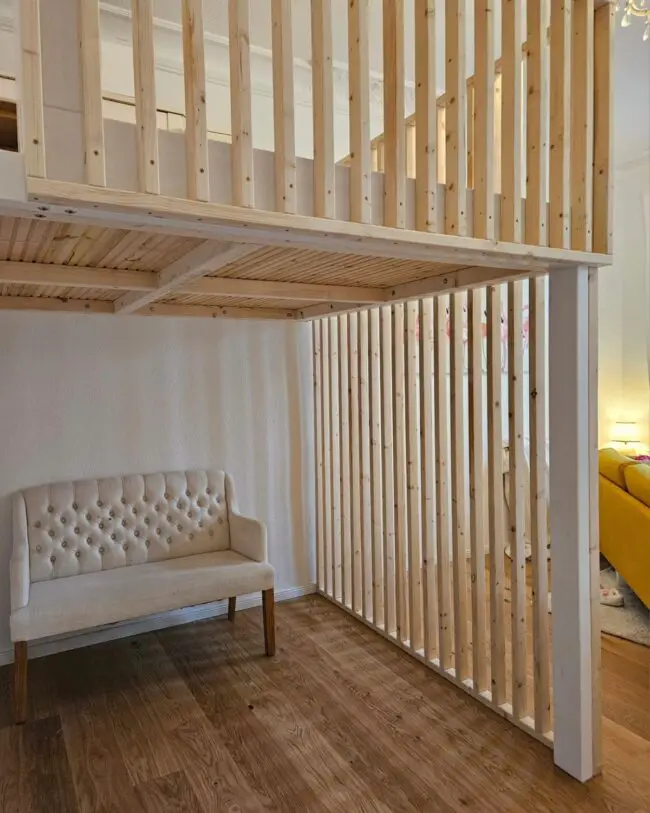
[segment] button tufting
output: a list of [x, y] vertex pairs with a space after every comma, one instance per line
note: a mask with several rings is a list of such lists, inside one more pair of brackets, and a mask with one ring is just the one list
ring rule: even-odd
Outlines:
[[190, 533], [189, 535], [189, 539], [192, 540], [194, 539], [194, 533]]
[[212, 508], [208, 509], [208, 514], [209, 516], [213, 516], [213, 512], [214, 513]]
[[180, 532], [182, 532], [183, 528], [182, 529], [182, 525], [179, 524], [177, 527], [177, 530]]
[[98, 527], [99, 527], [100, 530], [104, 530], [104, 523], [102, 522], [100, 522]]
[[39, 545], [37, 545], [36, 548], [35, 547], [37, 553], [40, 553], [42, 551], [42, 547]]
[[56, 560], [56, 556], [52, 555], [50, 558], [51, 563], [54, 563]]
[[171, 537], [167, 537], [166, 542], [167, 540], [167, 544], [171, 544], [172, 543], [172, 539]]
[[186, 490], [185, 494], [188, 499], [191, 495], [189, 490]]
[[102, 508], [103, 506], [103, 502], [100, 500], [97, 501], [97, 506], [98, 508]]
[[66, 524], [67, 520], [65, 517], [61, 517], [60, 520], [62, 524]]
[[100, 554], [103, 554], [104, 552], [104, 547], [102, 546], [100, 546], [99, 549], [98, 548]]
[[159, 537], [161, 534], [161, 529], [159, 528], [156, 529], [156, 533]]
[[80, 558], [80, 552], [76, 550], [74, 554], [76, 558]]
[[148, 549], [150, 546], [150, 541], [147, 539], [145, 542], [145, 545]]
[[64, 548], [68, 547], [67, 546], [67, 541], [63, 540], [61, 543], [61, 547]]
[[128, 543], [124, 543], [123, 546], [123, 548], [126, 552], [128, 549]]
[[127, 526], [126, 520], [122, 520], [121, 524], [123, 528], [124, 527], [128, 527]]
[[156, 504], [154, 508], [156, 512], [159, 512], [160, 510], [160, 505], [158, 504]]
[[40, 529], [41, 527], [41, 522], [39, 521], [38, 520], [35, 524], [35, 528]]
[[169, 499], [169, 495], [166, 491], [164, 494], [164, 499], [167, 500]]
[[116, 541], [116, 534], [114, 533], [112, 534], [111, 535], [111, 539], [112, 541]]
[[192, 511], [189, 511], [188, 514], [188, 518], [191, 519], [192, 519], [193, 515]]
[[143, 497], [143, 501], [144, 503], [148, 503], [149, 499], [147, 495], [144, 495]]
[[199, 521], [198, 526], [199, 528], [203, 528], [203, 521]]
[[206, 493], [208, 496], [212, 494], [211, 489], [207, 488], [209, 489], [206, 489]]
[[74, 533], [77, 535], [81, 534], [80, 533], [80, 529], [79, 527], [75, 527], [74, 529]]
[[219, 505], [221, 501], [221, 497], [222, 496], [218, 495], [215, 497], [215, 501], [217, 505]]
[[126, 504], [126, 500], [125, 497], [123, 497], [121, 498], [121, 502], [124, 506]]
[[177, 506], [180, 510], [184, 509], [185, 505], [186, 504], [182, 501], [178, 501]]
[[115, 517], [115, 513], [114, 510], [111, 509], [109, 512], [109, 516], [110, 518], [114, 518]]
[[134, 515], [137, 515], [138, 512], [136, 507], [134, 506], [132, 510]]
[[167, 517], [167, 521], [171, 523], [172, 522], [172, 518], [171, 515], [168, 515]]
[[150, 519], [148, 517], [144, 519], [144, 522], [146, 526], [150, 525]]
[[218, 524], [223, 524], [223, 517], [219, 517], [218, 520]]
[[141, 537], [140, 536], [140, 532], [141, 531], [137, 530], [134, 532], [134, 536], [137, 538]]
[[47, 510], [49, 514], [50, 513], [53, 513], [54, 509], [54, 507], [50, 505]]
[[78, 504], [75, 502], [73, 502], [72, 505], [72, 509], [75, 511], [79, 510], [78, 509]]
[[88, 537], [86, 540], [87, 544], [90, 545], [92, 544], [92, 540], [93, 541], [91, 537]]
[[54, 536], [55, 535], [53, 530], [51, 530], [49, 531], [49, 535], [52, 539]]
[[92, 520], [92, 516], [88, 513], [86, 515], [86, 519], [87, 521], [91, 521]]

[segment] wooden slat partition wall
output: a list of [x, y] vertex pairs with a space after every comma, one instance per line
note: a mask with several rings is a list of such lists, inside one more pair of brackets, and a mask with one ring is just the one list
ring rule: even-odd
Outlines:
[[237, 205], [254, 207], [254, 176], [250, 56], [250, 15], [249, 0], [229, 0], [230, 93], [231, 100], [232, 160], [232, 188], [233, 202]]
[[314, 145], [314, 212], [317, 217], [335, 218], [335, 207], [334, 176], [335, 172], [334, 155], [334, 116], [332, 58], [332, 19], [331, 0], [311, 0], [312, 65], [313, 119]]
[[384, 225], [404, 228], [406, 211], [405, 201], [406, 173], [404, 93], [405, 81], [404, 48], [404, 0], [383, 0], [383, 48], [384, 84]]
[[579, 250], [590, 250], [592, 245], [593, 163], [594, 131], [593, 113], [594, 107], [593, 91], [594, 85], [594, 0], [573, 0], [572, 18], [571, 71], [571, 170], [570, 179], [571, 201], [571, 248]]
[[415, 119], [416, 157], [415, 161], [416, 199], [416, 228], [425, 231], [435, 231], [439, 229], [438, 218], [437, 195], [438, 174], [437, 169], [438, 129], [437, 121], [436, 46], [436, 20], [434, 0], [414, 0], [415, 22], [415, 70], [416, 74], [415, 107]]
[[446, 136], [445, 140], [446, 162], [445, 230], [447, 234], [465, 235], [467, 231], [467, 156], [466, 51], [465, 28], [465, 0], [448, 0], [445, 6], [446, 122]]
[[135, 104], [136, 114], [136, 135], [138, 176], [140, 191], [155, 194], [160, 194], [159, 160], [155, 77], [155, 66], [153, 12], [153, 0], [132, 0], [132, 24]]
[[208, 153], [208, 131], [207, 124], [203, 13], [203, 0], [183, 0], [182, 14], [184, 76], [186, 121], [185, 143], [186, 155], [187, 189], [188, 198], [203, 201], [210, 201]]
[[[549, 619], [548, 615], [546, 413], [547, 372], [546, 279], [538, 278], [340, 315], [325, 317], [316, 323], [314, 339], [318, 581], [320, 592], [541, 741], [551, 744]], [[530, 326], [529, 351], [523, 333], [527, 301]], [[509, 489], [504, 495], [504, 462], [509, 459]], [[530, 534], [532, 562], [526, 567], [526, 543]], [[530, 499], [530, 523], [526, 522], [526, 499]], [[530, 457], [525, 454], [525, 438], [530, 436]], [[510, 540], [512, 561], [504, 552]]]
[[27, 174], [36, 177], [46, 177], [46, 163], [44, 122], [41, 44], [40, 23], [40, 0], [23, 0], [17, 7], [19, 11], [20, 39], [20, 103], [18, 107], [20, 148], [25, 156]]
[[82, 118], [83, 116], [85, 181], [89, 184], [97, 186], [106, 186], [106, 174], [104, 140], [104, 128], [102, 110], [101, 63], [99, 10], [98, 3], [79, 0], [80, 61], [83, 99]]
[[551, 0], [550, 47], [550, 89], [549, 144], [550, 148], [549, 205], [549, 246], [567, 249], [570, 245], [571, 212], [570, 187], [570, 146], [571, 102], [571, 49], [572, 27], [571, 18], [572, 4], [563, 0]]
[[594, 181], [593, 196], [593, 251], [612, 254], [613, 248], [613, 177], [614, 57], [615, 6], [611, 3], [600, 7], [595, 13], [594, 28]]
[[292, 25], [292, 0], [271, 0], [272, 33], [273, 87], [275, 183], [275, 198], [277, 212], [297, 213], [294, 96]]
[[369, 69], [368, 12], [368, 0], [350, 0], [348, 7], [349, 98], [350, 102], [350, 208], [351, 220], [358, 222], [371, 222], [371, 177], [370, 108]]

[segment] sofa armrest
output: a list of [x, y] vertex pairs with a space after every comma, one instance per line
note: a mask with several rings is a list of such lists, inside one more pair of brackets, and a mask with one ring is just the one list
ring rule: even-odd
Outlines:
[[29, 599], [30, 580], [29, 557], [29, 550], [26, 509], [25, 502], [22, 494], [16, 494], [13, 503], [13, 546], [10, 567], [10, 582], [11, 610], [15, 611], [28, 605]]
[[266, 526], [262, 522], [242, 515], [235, 511], [231, 511], [229, 519], [230, 525], [231, 548], [242, 555], [256, 562], [267, 562], [267, 535]]

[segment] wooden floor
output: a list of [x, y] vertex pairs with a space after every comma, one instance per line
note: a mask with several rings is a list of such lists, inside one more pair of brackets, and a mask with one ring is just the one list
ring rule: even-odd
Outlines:
[[584, 787], [554, 768], [550, 751], [485, 708], [324, 599], [313, 597], [277, 606], [278, 654], [273, 660], [264, 657], [260, 609], [238, 613], [234, 625], [221, 618], [32, 661], [32, 720], [22, 727], [11, 726], [9, 697], [10, 669], [0, 669], [0, 809], [3, 813], [99, 811], [162, 813], [166, 811], [286, 811], [290, 813], [377, 811], [496, 811], [611, 811], [633, 813], [650, 810], [650, 650], [608, 638], [603, 645], [605, 774]]

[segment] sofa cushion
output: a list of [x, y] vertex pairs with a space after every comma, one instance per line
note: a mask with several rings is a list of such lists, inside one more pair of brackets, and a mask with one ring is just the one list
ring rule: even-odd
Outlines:
[[89, 573], [172, 558], [229, 549], [230, 543], [225, 475], [223, 471], [187, 471], [95, 479], [46, 485], [27, 489], [23, 493], [29, 549], [30, 581], [34, 582]]
[[638, 465], [626, 467], [624, 471], [627, 488], [628, 492], [634, 497], [642, 502], [650, 508], [650, 465], [640, 464], [636, 464]]
[[621, 454], [616, 450], [612, 448], [599, 449], [599, 470], [600, 474], [621, 488], [626, 490], [625, 469], [629, 466], [636, 466], [636, 461]]
[[84, 575], [38, 582], [31, 585], [28, 605], [11, 614], [11, 640], [29, 640], [82, 630], [162, 612], [273, 588], [274, 570], [270, 564], [255, 562], [231, 550], [227, 550], [164, 560], [135, 567], [122, 567]]

